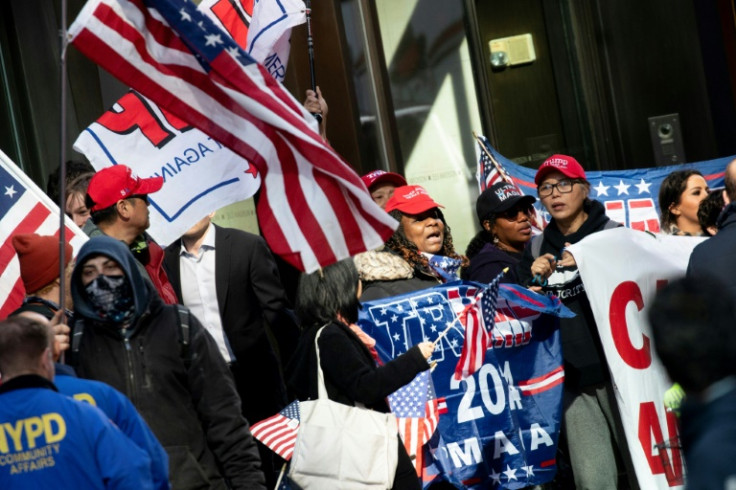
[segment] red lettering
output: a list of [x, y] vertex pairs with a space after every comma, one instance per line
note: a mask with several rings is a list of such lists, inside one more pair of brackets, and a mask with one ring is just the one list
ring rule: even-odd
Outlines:
[[116, 103], [122, 108], [119, 112], [113, 108], [104, 113], [96, 122], [113, 132], [120, 134], [128, 134], [139, 129], [148, 140], [155, 146], [159, 148], [163, 147], [169, 140], [173, 138], [174, 134], [164, 127], [148, 105], [136, 92], [129, 92]]
[[[225, 29], [242, 49], [246, 49], [247, 37], [250, 22], [249, 21], [252, 16], [253, 6], [253, 0], [241, 0], [237, 2], [232, 2], [229, 0], [218, 0], [211, 8], [212, 12], [220, 21]], [[239, 6], [233, 5], [238, 2]]]
[[640, 404], [638, 435], [640, 443], [648, 462], [652, 474], [664, 474], [670, 487], [683, 485], [682, 459], [677, 430], [677, 419], [673, 412], [667, 412], [666, 418], [669, 440], [664, 442], [662, 430], [654, 402], [645, 402]]
[[613, 342], [622, 359], [630, 366], [636, 369], [646, 369], [651, 363], [650, 340], [646, 335], [642, 334], [643, 344], [638, 350], [632, 343], [629, 334], [626, 319], [626, 306], [633, 301], [636, 305], [639, 312], [644, 307], [641, 292], [636, 282], [627, 281], [618, 285], [614, 291], [610, 301], [609, 314]]
[[193, 126], [164, 109], [160, 108], [167, 122], [175, 129], [182, 133], [193, 129]]

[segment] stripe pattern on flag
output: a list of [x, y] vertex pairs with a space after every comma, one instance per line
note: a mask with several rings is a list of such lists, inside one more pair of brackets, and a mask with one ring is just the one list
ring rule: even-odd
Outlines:
[[[59, 235], [59, 220], [58, 207], [8, 158], [0, 151], [0, 318], [5, 318], [20, 306], [26, 293], [20, 277], [20, 269], [15, 250], [12, 245], [12, 237], [17, 234], [36, 233], [40, 235]], [[66, 241], [71, 243], [76, 253], [87, 238], [75, 225], [71, 224], [65, 230]]]
[[[440, 411], [439, 407], [440, 401], [435, 397], [431, 382], [429, 370], [417, 375], [412, 381], [389, 396], [389, 403], [392, 411], [397, 418], [398, 430], [408, 454], [413, 461], [419, 476], [423, 465], [423, 454], [422, 447], [427, 443], [434, 433], [439, 422]], [[445, 412], [448, 410], [445, 403]]]
[[534, 395], [548, 390], [553, 388], [564, 382], [564, 370], [563, 366], [560, 366], [555, 369], [541, 376], [518, 383], [518, 387], [524, 396]]
[[455, 370], [455, 379], [464, 379], [476, 372], [483, 363], [486, 351], [491, 344], [490, 329], [493, 327], [497, 304], [500, 280], [505, 272], [501, 272], [487, 287], [481, 290], [473, 301], [465, 309], [459, 317], [459, 321], [465, 328], [465, 337], [460, 357]]
[[263, 180], [257, 207], [259, 224], [272, 251], [300, 269], [309, 272], [364, 251], [378, 247], [392, 234], [398, 224], [375, 204], [358, 176], [318, 135], [316, 122], [293, 96], [192, 4], [169, 0], [90, 0], [69, 29], [73, 44], [84, 54], [125, 83], [250, 161], [258, 168]]
[[253, 436], [280, 456], [288, 461], [293, 454], [296, 439], [300, 422], [300, 416], [299, 401], [294, 401], [277, 414], [251, 426], [251, 432]]

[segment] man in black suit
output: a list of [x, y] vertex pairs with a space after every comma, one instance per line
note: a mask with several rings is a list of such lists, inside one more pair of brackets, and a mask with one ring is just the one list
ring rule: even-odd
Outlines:
[[[268, 324], [278, 344], [281, 359], [285, 365], [294, 350], [298, 339], [298, 329], [284, 292], [274, 259], [264, 240], [259, 236], [239, 230], [216, 226], [210, 221], [214, 213], [199, 221], [178, 240], [167, 247], [164, 262], [171, 282], [179, 298], [207, 328], [217, 342], [221, 353], [230, 366], [241, 398], [243, 415], [252, 424], [275, 414], [288, 403], [278, 360], [265, 329]], [[259, 445], [267, 479], [270, 483], [274, 473], [267, 467], [273, 453]]]

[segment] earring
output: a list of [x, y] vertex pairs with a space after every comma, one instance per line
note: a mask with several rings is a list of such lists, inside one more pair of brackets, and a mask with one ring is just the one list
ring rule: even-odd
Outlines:
[[493, 241], [494, 245], [497, 245], [499, 242], [500, 241], [498, 237], [494, 235], [493, 237]]

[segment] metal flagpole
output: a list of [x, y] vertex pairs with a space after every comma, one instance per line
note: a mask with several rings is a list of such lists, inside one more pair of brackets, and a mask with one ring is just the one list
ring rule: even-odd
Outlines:
[[[305, 0], [306, 10], [307, 40], [308, 52], [308, 56], [310, 72], [311, 88], [316, 94], [316, 81], [314, 55], [314, 47], [311, 24], [311, 0]], [[312, 113], [312, 114], [320, 125], [322, 122], [322, 115], [319, 113]]]
[[64, 262], [66, 242], [65, 223], [66, 177], [66, 141], [67, 137], [66, 116], [67, 73], [66, 66], [66, 50], [68, 45], [67, 36], [67, 0], [61, 0], [61, 9], [60, 48], [60, 153], [59, 176], [59, 258], [59, 267], [60, 289], [59, 306], [62, 310], [65, 305], [65, 266]]

